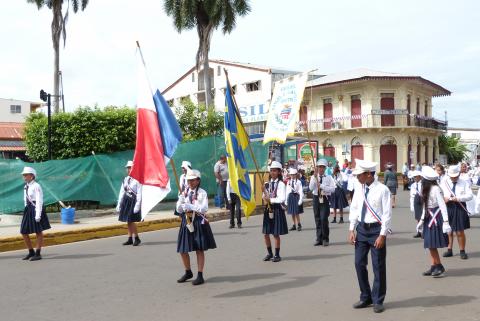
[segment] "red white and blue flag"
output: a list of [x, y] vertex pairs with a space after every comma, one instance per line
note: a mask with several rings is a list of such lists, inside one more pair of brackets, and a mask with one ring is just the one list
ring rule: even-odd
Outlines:
[[132, 170], [130, 176], [139, 181], [142, 185], [142, 198], [141, 209], [142, 219], [162, 200], [165, 198], [170, 191], [170, 181], [166, 166], [173, 155], [177, 146], [182, 139], [182, 133], [171, 109], [161, 94], [158, 90], [153, 94], [148, 77], [144, 60], [139, 47], [137, 54], [138, 70], [138, 80], [137, 115], [136, 144]]

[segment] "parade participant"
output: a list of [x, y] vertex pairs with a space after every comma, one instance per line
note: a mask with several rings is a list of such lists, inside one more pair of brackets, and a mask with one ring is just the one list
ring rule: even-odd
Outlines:
[[331, 207], [333, 210], [334, 217], [331, 223], [336, 223], [337, 209], [339, 212], [340, 218], [338, 224], [344, 224], [343, 213], [344, 208], [348, 207], [348, 203], [343, 187], [343, 176], [338, 165], [336, 165], [333, 172], [332, 177], [334, 181], [335, 185], [335, 191], [331, 195], [330, 199]]
[[[141, 241], [139, 237], [136, 222], [140, 222], [142, 219], [140, 211], [142, 198], [142, 185], [135, 179], [130, 176], [133, 164], [133, 161], [128, 161], [125, 167], [127, 171], [127, 175], [124, 179], [121, 186], [118, 199], [116, 210], [119, 214], [119, 221], [127, 223], [128, 233], [128, 240], [122, 244], [124, 245], [131, 245], [136, 246], [140, 245]], [[134, 237], [135, 241], [132, 241]]]
[[396, 174], [393, 171], [393, 165], [392, 163], [388, 163], [387, 165], [386, 163], [386, 169], [384, 173], [384, 185], [385, 185], [389, 188], [392, 200], [391, 202], [392, 206], [392, 208], [395, 208], [396, 204], [396, 193], [398, 186], [398, 182]]
[[186, 188], [188, 188], [187, 180], [186, 179], [186, 175], [187, 171], [191, 169], [192, 167], [191, 163], [188, 161], [182, 161], [181, 167], [182, 171], [182, 173], [179, 180], [180, 185], [180, 189], [179, 194], [185, 191]]
[[230, 207], [230, 224], [229, 229], [235, 228], [235, 215], [237, 219], [237, 224], [238, 228], [242, 228], [241, 211], [241, 201], [239, 197], [233, 190], [231, 186], [231, 182], [228, 178], [226, 189], [227, 196]]
[[460, 179], [464, 180], [468, 185], [470, 187], [471, 187], [473, 183], [470, 171], [469, 172], [468, 164], [464, 162], [463, 161], [460, 165]]
[[344, 162], [342, 166], [342, 171], [343, 171], [348, 168], [349, 163], [348, 159], [344, 159]]
[[294, 168], [289, 168], [289, 174], [290, 178], [287, 183], [286, 192], [286, 196], [287, 214], [291, 215], [293, 223], [293, 227], [289, 230], [292, 231], [297, 230], [298, 225], [298, 231], [302, 231], [302, 226], [300, 220], [300, 216], [303, 212], [300, 207], [302, 205], [304, 196], [302, 182], [297, 178], [298, 176], [297, 170]]
[[192, 278], [193, 274], [191, 268], [189, 252], [196, 251], [198, 271], [197, 278], [191, 283], [194, 285], [199, 285], [204, 283], [203, 273], [205, 261], [205, 251], [216, 248], [216, 243], [209, 223], [206, 217], [208, 206], [208, 196], [205, 190], [200, 188], [201, 178], [200, 171], [192, 169], [187, 172], [186, 177], [188, 186], [184, 193], [180, 194], [176, 206], [177, 211], [182, 219], [177, 242], [177, 251], [180, 255], [185, 269], [185, 274], [176, 282], [183, 283]]
[[438, 162], [435, 166], [435, 170], [438, 176], [437, 182], [439, 185], [440, 186], [442, 185], [443, 181], [445, 178], [445, 169], [443, 165], [439, 163]]
[[347, 191], [346, 193], [350, 202], [352, 200], [356, 183], [356, 178], [353, 174], [353, 163], [349, 161], [349, 165], [346, 172], [347, 178]]
[[[375, 313], [380, 313], [384, 311], [383, 303], [386, 293], [386, 236], [391, 224], [391, 214], [392, 212], [390, 192], [387, 187], [375, 179], [376, 163], [355, 159], [356, 167], [353, 173], [356, 175], [361, 186], [355, 193], [350, 208], [350, 213], [349, 242], [355, 246], [355, 266], [360, 289], [361, 293], [359, 301], [352, 306], [356, 309], [363, 308], [373, 305], [373, 309]], [[374, 274], [373, 291], [371, 288], [368, 279], [368, 273], [367, 268], [369, 251], [371, 251], [373, 270]]]
[[423, 231], [424, 248], [429, 250], [432, 263], [431, 268], [422, 274], [425, 276], [432, 276], [437, 278], [443, 276], [445, 269], [441, 263], [438, 248], [443, 248], [447, 246], [448, 242], [446, 233], [451, 231], [448, 219], [447, 209], [443, 198], [441, 189], [437, 183], [438, 174], [430, 166], [423, 166], [421, 174], [424, 179], [422, 185], [422, 213], [421, 218], [417, 226], [417, 232]]
[[316, 164], [315, 172], [310, 181], [309, 188], [313, 194], [313, 206], [316, 228], [316, 241], [313, 246], [320, 246], [318, 245], [329, 246], [329, 222], [328, 220], [330, 212], [330, 206], [328, 198], [335, 190], [335, 183], [332, 177], [325, 174], [328, 163], [325, 159], [319, 159]]
[[403, 189], [404, 191], [409, 189], [408, 182], [409, 181], [408, 176], [409, 169], [408, 168], [408, 164], [406, 161], [402, 167], [402, 173]]
[[464, 231], [470, 228], [470, 220], [466, 206], [466, 202], [473, 198], [473, 194], [469, 185], [466, 181], [459, 179], [460, 171], [459, 166], [451, 166], [448, 168], [447, 177], [443, 181], [441, 186], [443, 191], [444, 198], [447, 205], [448, 215], [449, 220], [452, 231], [449, 235], [448, 250], [444, 253], [443, 257], [449, 257], [453, 256], [453, 241], [454, 233], [457, 238], [460, 251], [460, 259], [468, 259], [468, 256], [465, 251], [466, 237]]
[[[35, 170], [31, 167], [24, 167], [22, 173], [25, 184], [24, 189], [24, 203], [25, 207], [21, 223], [20, 232], [27, 248], [29, 252], [28, 255], [23, 258], [23, 260], [37, 261], [42, 259], [41, 254], [41, 249], [43, 245], [43, 231], [51, 228], [50, 224], [43, 205], [43, 192], [41, 186], [36, 181], [37, 175]], [[34, 250], [29, 235], [35, 233], [37, 245], [35, 251]]]
[[[282, 206], [285, 201], [285, 196], [286, 188], [281, 174], [282, 170], [282, 164], [274, 160], [271, 164], [269, 169], [270, 173], [269, 181], [265, 185], [263, 195], [263, 199], [266, 203], [264, 212], [262, 232], [264, 234], [264, 238], [268, 253], [263, 260], [266, 261], [281, 262], [280, 251], [280, 236], [283, 235], [288, 234], [288, 227], [285, 214], [285, 211]], [[273, 255], [270, 235], [273, 235], [275, 243], [275, 255]]]
[[[410, 209], [413, 214], [415, 219], [418, 225], [421, 218], [423, 209], [422, 204], [423, 204], [422, 197], [422, 185], [421, 181], [422, 179], [421, 172], [417, 171], [413, 171], [411, 174], [414, 180], [414, 181], [410, 187]], [[412, 237], [417, 238], [421, 237], [421, 231], [417, 231], [417, 233]]]

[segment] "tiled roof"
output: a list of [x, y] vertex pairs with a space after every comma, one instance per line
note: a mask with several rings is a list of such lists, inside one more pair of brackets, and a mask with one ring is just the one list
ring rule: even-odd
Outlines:
[[26, 151], [26, 149], [25, 145], [23, 141], [15, 140], [0, 140], [0, 151]]
[[0, 122], [0, 139], [10, 139], [19, 140], [23, 139], [24, 124], [22, 123], [18, 123]]

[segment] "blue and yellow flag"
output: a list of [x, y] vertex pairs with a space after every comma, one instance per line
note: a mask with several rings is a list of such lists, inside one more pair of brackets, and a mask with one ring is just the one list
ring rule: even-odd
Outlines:
[[227, 155], [227, 160], [230, 182], [232, 190], [238, 195], [241, 201], [241, 206], [244, 211], [246, 218], [252, 213], [256, 206], [253, 192], [247, 168], [244, 152], [249, 146], [249, 137], [244, 128], [239, 118], [231, 93], [230, 85], [227, 80], [226, 95], [226, 107], [224, 119], [224, 130]]

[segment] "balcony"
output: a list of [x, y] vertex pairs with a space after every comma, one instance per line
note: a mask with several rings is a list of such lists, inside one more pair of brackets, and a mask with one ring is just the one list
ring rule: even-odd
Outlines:
[[335, 117], [326, 119], [310, 119], [306, 121], [298, 121], [296, 124], [296, 132], [301, 133], [306, 132], [307, 128], [310, 132], [350, 130], [372, 128], [422, 128], [443, 131], [447, 131], [447, 123], [443, 121], [434, 118], [411, 114], [387, 114], [374, 113], [370, 114], [366, 114], [350, 116]]

